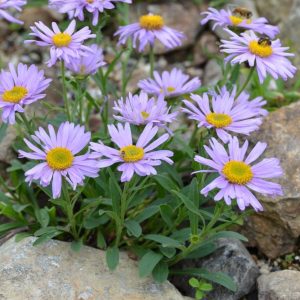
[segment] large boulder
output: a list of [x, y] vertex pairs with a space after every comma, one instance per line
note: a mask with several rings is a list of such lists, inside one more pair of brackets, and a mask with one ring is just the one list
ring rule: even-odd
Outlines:
[[25, 239], [18, 243], [11, 239], [0, 247], [0, 300], [7, 300], [126, 300], [155, 300], [159, 299], [170, 300], [181, 300], [186, 299], [168, 282], [161, 284], [157, 284], [150, 278], [141, 279], [138, 274], [136, 262], [130, 259], [126, 253], [121, 253], [120, 258], [120, 263], [116, 271], [112, 272], [108, 270], [105, 260], [105, 252], [85, 246], [78, 253], [71, 250], [69, 243], [52, 240], [40, 246], [33, 246], [32, 244], [35, 238], [31, 237]]
[[258, 294], [259, 300], [300, 300], [300, 272], [296, 271], [288, 270], [284, 270], [275, 272], [265, 275], [261, 275], [258, 279]]
[[271, 113], [266, 118], [260, 130], [252, 136], [252, 142], [262, 141], [267, 142], [268, 146], [265, 157], [276, 157], [280, 159], [284, 174], [279, 180], [284, 190], [284, 195], [275, 198], [267, 197], [261, 197], [259, 198], [264, 208], [264, 212], [255, 214], [248, 218], [245, 232], [253, 246], [257, 246], [264, 254], [271, 258], [275, 258], [280, 255], [292, 252], [300, 235], [300, 135], [300, 127], [298, 124], [300, 117], [300, 102], [295, 103], [281, 108], [276, 111]]
[[[259, 275], [259, 270], [253, 259], [243, 244], [239, 240], [221, 238], [216, 241], [216, 251], [207, 257], [200, 259], [186, 260], [178, 264], [177, 268], [183, 269], [190, 268], [205, 268], [212, 272], [222, 272], [228, 275], [233, 279], [237, 286], [237, 291], [233, 292], [219, 285], [215, 285], [213, 291], [209, 293], [205, 299], [210, 300], [237, 300], [248, 294], [255, 285], [256, 280]], [[188, 284], [189, 276], [175, 276], [170, 279], [184, 295], [193, 297], [195, 292]]]

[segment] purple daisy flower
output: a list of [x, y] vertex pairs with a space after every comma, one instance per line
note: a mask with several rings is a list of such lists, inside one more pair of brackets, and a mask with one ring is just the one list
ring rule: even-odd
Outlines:
[[282, 78], [286, 81], [288, 77], [292, 78], [297, 70], [286, 57], [293, 56], [295, 54], [284, 52], [290, 48], [288, 47], [282, 47], [281, 43], [279, 39], [272, 41], [267, 38], [258, 38], [253, 31], [242, 33], [240, 36], [228, 30], [227, 30], [231, 35], [231, 41], [222, 40], [221, 51], [229, 54], [224, 61], [231, 61], [232, 64], [247, 62], [252, 67], [256, 67], [261, 84], [269, 73], [274, 79]]
[[129, 93], [125, 100], [122, 98], [115, 102], [113, 108], [118, 115], [114, 115], [115, 119], [122, 122], [127, 122], [131, 124], [138, 125], [144, 125], [149, 123], [153, 123], [158, 126], [166, 126], [166, 123], [170, 123], [173, 122], [177, 115], [177, 112], [169, 113], [171, 107], [167, 107], [167, 102], [160, 96], [157, 100], [153, 97], [149, 98], [147, 94], [142, 92], [138, 95], [133, 95]]
[[187, 94], [193, 92], [199, 88], [202, 82], [197, 78], [189, 79], [191, 78], [180, 70], [175, 68], [170, 72], [165, 71], [160, 75], [156, 70], [154, 73], [154, 79], [150, 78], [138, 81], [138, 87], [147, 93], [157, 95], [157, 96], [162, 95], [166, 97], [175, 97], [183, 94]]
[[61, 32], [58, 26], [54, 21], [52, 24], [52, 30], [45, 25], [41, 22], [36, 22], [35, 25], [37, 26], [31, 26], [32, 33], [29, 34], [38, 38], [42, 41], [30, 40], [25, 41], [25, 43], [34, 43], [39, 46], [45, 47], [46, 46], [50, 46], [50, 60], [47, 62], [49, 67], [53, 66], [57, 60], [63, 60], [67, 63], [69, 63], [71, 58], [79, 58], [83, 55], [88, 55], [86, 51], [93, 52], [89, 47], [83, 45], [82, 43], [87, 39], [96, 37], [96, 34], [91, 34], [91, 30], [87, 26], [78, 31], [74, 33], [77, 21], [73, 20], [64, 32]]
[[27, 4], [27, 1], [25, 0], [3, 0], [1, 1], [0, 2], [0, 16], [10, 22], [19, 24], [23, 24], [23, 22], [17, 19], [10, 15], [7, 11], [9, 9], [14, 9], [18, 11], [21, 11], [22, 9], [21, 7]]
[[[256, 115], [265, 116], [269, 113], [268, 112], [267, 110], [262, 107], [267, 104], [267, 101], [265, 100], [261, 97], [260, 96], [250, 100], [250, 95], [245, 91], [244, 91], [236, 98], [237, 89], [236, 85], [234, 85], [232, 90], [230, 93], [230, 97], [232, 97], [235, 99], [234, 106], [237, 105], [242, 104], [246, 106], [253, 111]], [[210, 91], [209, 94], [215, 97], [219, 96], [223, 97], [227, 95], [228, 91], [225, 85], [218, 92], [218, 93], [214, 91]]]
[[148, 43], [152, 48], [154, 45], [155, 39], [157, 39], [167, 48], [171, 49], [182, 45], [182, 40], [186, 36], [182, 33], [169, 27], [165, 26], [163, 16], [150, 14], [141, 16], [139, 22], [124, 26], [119, 27], [119, 30], [114, 34], [119, 36], [119, 44], [125, 44], [128, 38], [132, 37], [133, 41], [133, 47], [136, 48], [137, 46], [137, 40], [139, 43], [138, 51], [142, 52]]
[[251, 19], [253, 13], [247, 9], [239, 7], [235, 8], [233, 11], [222, 9], [219, 11], [214, 8], [209, 7], [207, 12], [201, 13], [206, 17], [201, 20], [201, 25], [203, 25], [210, 21], [214, 21], [213, 30], [218, 26], [222, 28], [231, 27], [235, 27], [240, 28], [246, 30], [252, 30], [260, 34], [269, 36], [272, 40], [279, 33], [279, 29], [277, 26], [269, 25], [267, 19], [263, 18]]
[[216, 172], [219, 176], [201, 190], [201, 193], [207, 196], [210, 191], [216, 188], [221, 190], [215, 195], [214, 200], [219, 201], [224, 198], [227, 205], [230, 205], [232, 199], [236, 199], [240, 209], [243, 210], [250, 205], [257, 211], [263, 210], [262, 206], [250, 190], [271, 196], [282, 195], [282, 187], [278, 184], [264, 179], [278, 177], [282, 176], [282, 170], [278, 159], [274, 158], [266, 158], [257, 163], [257, 160], [267, 148], [267, 143], [258, 142], [248, 155], [246, 156], [248, 148], [248, 141], [246, 141], [240, 149], [237, 137], [233, 137], [228, 145], [228, 151], [214, 137], [210, 141], [210, 147], [205, 146], [205, 149], [210, 159], [199, 156], [195, 156], [195, 161], [203, 165], [208, 166], [214, 170], [202, 170], [195, 172]]
[[181, 110], [188, 114], [190, 119], [198, 121], [198, 127], [215, 128], [218, 136], [224, 143], [228, 142], [231, 136], [227, 131], [242, 134], [248, 135], [252, 132], [258, 129], [262, 122], [262, 119], [258, 117], [256, 111], [244, 103], [238, 103], [234, 101], [234, 96], [227, 91], [220, 95], [212, 96], [211, 102], [207, 93], [204, 93], [203, 96], [191, 94], [190, 99], [195, 102], [195, 104], [188, 100], [183, 100], [186, 107]]
[[37, 165], [25, 173], [26, 181], [30, 183], [34, 180], [38, 180], [43, 187], [49, 186], [52, 180], [52, 194], [54, 199], [60, 197], [62, 186], [62, 178], [63, 176], [75, 191], [77, 185], [83, 185], [84, 177], [90, 177], [94, 178], [98, 176], [99, 168], [98, 163], [95, 159], [91, 158], [89, 151], [81, 155], [77, 155], [89, 144], [91, 137], [90, 132], [86, 132], [83, 126], [72, 124], [74, 123], [64, 122], [60, 126], [56, 134], [52, 125], [48, 125], [48, 134], [41, 126], [32, 137], [36, 145], [24, 138], [26, 144], [33, 152], [26, 152], [19, 149], [19, 157], [28, 159], [42, 161]]
[[95, 44], [93, 44], [92, 46], [91, 44], [89, 51], [79, 58], [70, 58], [70, 60], [66, 65], [67, 69], [68, 69], [75, 74], [82, 76], [92, 75], [96, 73], [98, 69], [106, 64], [104, 61], [103, 50]]
[[166, 150], [160, 150], [152, 151], [163, 143], [169, 138], [168, 133], [164, 134], [155, 141], [151, 142], [158, 131], [158, 127], [154, 126], [150, 123], [146, 125], [137, 142], [136, 145], [133, 145], [131, 130], [128, 122], [124, 126], [119, 123], [116, 128], [114, 125], [109, 125], [108, 128], [111, 139], [118, 147], [118, 150], [104, 145], [101, 141], [98, 143], [91, 143], [91, 149], [94, 150], [93, 157], [100, 157], [100, 168], [108, 167], [116, 163], [120, 163], [117, 169], [122, 172], [121, 181], [123, 182], [130, 181], [135, 172], [139, 176], [157, 175], [157, 172], [154, 167], [160, 165], [162, 161], [172, 164], [174, 162], [169, 158], [173, 156], [173, 152]]
[[28, 105], [41, 99], [46, 96], [43, 92], [47, 89], [52, 79], [46, 79], [44, 76], [44, 71], [39, 71], [35, 64], [28, 67], [25, 65], [20, 63], [15, 70], [14, 64], [9, 64], [9, 71], [2, 70], [0, 74], [0, 109], [2, 109], [2, 118], [3, 122], [13, 124], [15, 123], [15, 112], [24, 113], [24, 106]]
[[84, 10], [92, 14], [92, 23], [95, 27], [98, 23], [99, 19], [99, 14], [104, 12], [104, 10], [109, 9], [115, 9], [115, 2], [122, 2], [130, 4], [132, 3], [132, 0], [49, 0], [50, 6], [56, 10], [61, 13], [68, 13], [70, 19], [77, 18], [81, 21], [85, 20], [84, 19]]

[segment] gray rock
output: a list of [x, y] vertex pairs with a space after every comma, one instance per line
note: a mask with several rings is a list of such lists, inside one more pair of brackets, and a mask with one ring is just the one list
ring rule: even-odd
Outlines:
[[290, 8], [290, 12], [288, 16], [283, 19], [280, 28], [281, 26], [281, 31], [280, 36], [284, 43], [286, 45], [291, 47], [291, 52], [295, 53], [295, 57], [293, 58], [293, 62], [296, 66], [298, 69], [300, 66], [300, 38], [298, 33], [298, 29], [300, 20], [300, 0], [293, 0], [293, 4]]
[[116, 271], [113, 272], [109, 271], [106, 265], [104, 252], [96, 249], [84, 246], [79, 253], [71, 250], [69, 243], [53, 240], [36, 247], [32, 246], [33, 238], [27, 238], [16, 244], [13, 238], [0, 247], [0, 299], [3, 300], [155, 300], [159, 299], [170, 300], [181, 300], [186, 299], [168, 282], [161, 284], [157, 284], [150, 278], [139, 278], [137, 267], [137, 263], [129, 258], [126, 253], [121, 253], [120, 258], [120, 263]]
[[284, 192], [283, 196], [272, 198], [260, 196], [259, 198], [264, 208], [264, 212], [258, 214], [254, 214], [249, 217], [245, 229], [244, 234], [248, 236], [249, 240], [253, 246], [257, 246], [264, 254], [271, 258], [275, 258], [279, 256], [293, 251], [300, 233], [300, 142], [300, 127], [296, 125], [300, 117], [300, 102], [295, 103], [281, 108], [276, 111], [271, 113], [265, 118], [264, 122], [259, 131], [252, 135], [251, 139], [253, 142], [262, 141], [267, 142], [268, 147], [264, 157], [276, 157], [280, 159], [284, 174], [278, 181], [282, 185]]
[[258, 294], [259, 300], [300, 300], [300, 272], [296, 271], [288, 270], [284, 270], [282, 271], [274, 272], [269, 274], [260, 276], [258, 279]]
[[255, 0], [255, 3], [260, 16], [265, 17], [273, 24], [277, 24], [281, 22], [285, 22], [288, 18], [289, 14], [292, 10], [292, 7], [294, 3], [298, 1], [299, 0], [280, 0], [282, 1], [274, 0]]
[[214, 58], [208, 61], [208, 62], [205, 66], [204, 70], [203, 83], [204, 85], [211, 86], [215, 85], [218, 81], [222, 79], [223, 76], [221, 67]]
[[[183, 269], [190, 268], [205, 268], [212, 272], [223, 272], [229, 275], [234, 280], [237, 285], [238, 290], [234, 293], [219, 285], [215, 285], [213, 291], [209, 293], [206, 299], [211, 300], [237, 300], [246, 295], [251, 291], [255, 284], [256, 280], [259, 275], [259, 270], [253, 259], [245, 247], [240, 241], [231, 239], [222, 239], [217, 240], [217, 250], [211, 255], [200, 260], [186, 260], [178, 266]], [[188, 277], [174, 277], [171, 281], [185, 294], [192, 297], [194, 296], [194, 291], [188, 284]]]
[[6, 130], [5, 134], [3, 138], [0, 142], [0, 162], [8, 164], [12, 159], [16, 157], [15, 153], [14, 152], [11, 147], [17, 136], [17, 133], [14, 127], [12, 126], [8, 126]]

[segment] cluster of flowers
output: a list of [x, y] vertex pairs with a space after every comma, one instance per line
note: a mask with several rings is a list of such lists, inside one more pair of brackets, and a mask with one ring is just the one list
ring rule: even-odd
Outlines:
[[[24, 139], [31, 152], [19, 151], [21, 157], [39, 161], [35, 167], [26, 172], [26, 181], [38, 180], [43, 187], [52, 184], [53, 198], [60, 197], [63, 177], [69, 182], [73, 189], [82, 184], [85, 177], [97, 177], [100, 169], [118, 163], [118, 171], [122, 172], [121, 182], [130, 181], [133, 175], [146, 176], [157, 173], [155, 167], [160, 165], [163, 161], [172, 164], [173, 153], [168, 150], [155, 150], [170, 138], [170, 131], [167, 126], [176, 119], [178, 112], [171, 112], [166, 99], [172, 97], [181, 97], [184, 107], [180, 110], [198, 123], [198, 127], [204, 127], [215, 131], [221, 142], [214, 138], [210, 139], [209, 146], [204, 146], [209, 158], [195, 155], [195, 161], [211, 169], [197, 172], [215, 172], [218, 176], [200, 192], [205, 195], [216, 188], [220, 191], [213, 197], [217, 201], [224, 199], [229, 206], [235, 198], [241, 211], [250, 205], [257, 211], [263, 208], [251, 190], [268, 195], [278, 195], [282, 194], [281, 185], [264, 179], [281, 176], [282, 171], [278, 160], [274, 158], [258, 159], [266, 149], [266, 144], [260, 142], [248, 153], [248, 140], [241, 147], [235, 134], [247, 135], [258, 129], [267, 112], [262, 106], [267, 102], [260, 97], [251, 100], [245, 91], [238, 93], [236, 86], [230, 92], [224, 87], [216, 91], [211, 91], [200, 96], [194, 92], [201, 86], [199, 78], [191, 79], [180, 70], [174, 69], [170, 72], [154, 72], [153, 78], [141, 80], [137, 85], [141, 90], [140, 94], [134, 95], [130, 94], [114, 103], [114, 119], [125, 124], [108, 125], [108, 131], [115, 148], [107, 146], [102, 142], [91, 143], [91, 133], [85, 132], [84, 127], [67, 122], [61, 124], [56, 133], [52, 126], [48, 125], [48, 133], [41, 127], [31, 137], [33, 142]], [[253, 21], [250, 11], [238, 7], [235, 11], [224, 10], [218, 11], [212, 8], [204, 14], [201, 24], [214, 20], [216, 26], [226, 27], [231, 40], [222, 40], [221, 51], [229, 54], [226, 59], [233, 64], [246, 62], [257, 71], [261, 83], [269, 73], [275, 79], [292, 77], [297, 70], [286, 57], [293, 55], [285, 51], [289, 48], [282, 47], [279, 39], [271, 41], [279, 31], [277, 27], [269, 25], [264, 17]], [[50, 47], [50, 59], [47, 65], [52, 66], [58, 61], [62, 61], [70, 71], [76, 74], [87, 75], [94, 74], [98, 68], [104, 65], [102, 50], [97, 45], [85, 46], [83, 42], [95, 36], [87, 26], [75, 33], [76, 21], [72, 18], [84, 19], [84, 10], [93, 14], [93, 25], [97, 24], [99, 13], [112, 8], [116, 2], [132, 3], [130, 0], [85, 1], [77, 0], [50, 0], [50, 5], [63, 13], [67, 12], [73, 20], [63, 33], [54, 22], [51, 29], [39, 21], [31, 27], [33, 39], [25, 42]], [[19, 64], [16, 71], [11, 64], [8, 71], [2, 71], [0, 78], [0, 106], [3, 110], [2, 119], [11, 123], [15, 123], [15, 112], [24, 113], [24, 106], [43, 98], [43, 93], [50, 83], [36, 67]], [[121, 27], [115, 34], [119, 39], [119, 44], [125, 44], [128, 39], [132, 38], [134, 48], [141, 52], [148, 46], [153, 47], [156, 39], [169, 48], [180, 46], [185, 36], [180, 32], [166, 26], [162, 16], [149, 14], [140, 17], [139, 22]], [[133, 141], [130, 124], [144, 127], [136, 142]], [[159, 128], [167, 129], [168, 132], [155, 139]], [[233, 32], [233, 28], [247, 30], [239, 35]], [[90, 149], [82, 154], [87, 145]], [[4, 1], [8, 6], [12, 1]]]

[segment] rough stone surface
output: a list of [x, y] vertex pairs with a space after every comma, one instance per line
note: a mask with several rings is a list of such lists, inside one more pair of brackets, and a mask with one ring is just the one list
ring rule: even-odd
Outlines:
[[284, 270], [282, 271], [274, 272], [269, 274], [260, 276], [258, 279], [258, 292], [259, 300], [300, 300], [300, 272], [296, 271], [288, 270]]
[[300, 117], [300, 102], [283, 107], [272, 113], [266, 118], [260, 130], [251, 137], [252, 142], [262, 141], [267, 142], [268, 146], [265, 157], [276, 157], [280, 159], [284, 174], [278, 181], [283, 186], [284, 196], [274, 198], [262, 197], [259, 198], [265, 210], [263, 213], [255, 214], [248, 219], [245, 232], [253, 246], [258, 246], [261, 251], [270, 258], [275, 258], [283, 254], [291, 252], [294, 248], [300, 235], [300, 142], [300, 127], [296, 125]]
[[[300, 0], [294, 0], [292, 6], [290, 6], [290, 12], [288, 16], [282, 20], [280, 37], [283, 41], [285, 45], [287, 45], [291, 47], [291, 52], [295, 53], [295, 57], [293, 58], [293, 62], [296, 66], [298, 69], [300, 66], [300, 38], [298, 33], [298, 29], [300, 21]], [[283, 9], [284, 11], [284, 7], [283, 5]]]
[[16, 244], [13, 238], [0, 247], [0, 299], [3, 300], [155, 300], [159, 299], [168, 300], [181, 300], [185, 299], [169, 282], [162, 284], [157, 284], [150, 278], [141, 279], [138, 274], [137, 267], [137, 263], [129, 259], [126, 253], [121, 253], [120, 259], [120, 263], [116, 271], [110, 272], [106, 265], [104, 252], [90, 247], [83, 247], [80, 252], [75, 252], [71, 250], [69, 243], [57, 241], [50, 241], [45, 244], [35, 247], [31, 245], [35, 238], [27, 238]]
[[205, 66], [204, 70], [203, 83], [204, 85], [211, 86], [215, 85], [218, 81], [222, 79], [222, 71], [221, 67], [217, 62], [215, 59], [213, 59], [209, 61], [208, 62]]
[[7, 127], [5, 134], [3, 138], [0, 142], [0, 162], [9, 164], [8, 163], [15, 157], [15, 155], [11, 147], [11, 146], [16, 138], [17, 134], [16, 130], [12, 126], [8, 126], [10, 127]]
[[219, 48], [216, 36], [210, 32], [206, 32], [201, 35], [200, 39], [196, 42], [194, 49], [194, 62], [196, 65], [200, 65], [204, 63], [208, 60], [209, 56], [220, 53], [219, 52]]
[[[239, 241], [231, 239], [222, 239], [217, 240], [217, 250], [209, 256], [199, 260], [186, 260], [178, 266], [183, 269], [188, 268], [205, 268], [213, 272], [223, 272], [229, 275], [237, 283], [238, 290], [234, 293], [219, 285], [215, 285], [214, 290], [210, 293], [208, 295], [206, 299], [211, 300], [237, 300], [249, 293], [255, 284], [256, 279], [259, 275], [259, 270], [251, 256], [243, 244]], [[179, 277], [175, 276], [171, 281], [180, 289], [183, 294], [193, 297], [194, 295], [194, 291], [188, 284], [188, 277]]]
[[26, 30], [30, 29], [30, 26], [33, 26], [35, 22], [41, 21], [47, 25], [49, 26], [53, 22], [55, 22], [63, 20], [63, 15], [55, 12], [46, 7], [25, 7], [21, 14], [20, 18], [24, 23], [24, 25], [23, 25]]
[[[130, 18], [132, 22], [138, 22], [140, 16], [144, 14], [150, 13], [157, 14], [161, 15], [164, 19], [165, 25], [175, 29], [182, 32], [186, 35], [186, 39], [183, 42], [183, 47], [190, 46], [194, 44], [196, 37], [199, 32], [200, 28], [198, 20], [201, 19], [199, 15], [203, 8], [196, 4], [192, 1], [181, 1], [177, 3], [171, 1], [167, 3], [158, 3], [160, 4], [153, 3], [149, 4], [144, 2], [135, 4], [131, 6], [130, 14]], [[156, 54], [160, 54], [169, 52], [170, 50], [167, 49], [159, 43], [156, 43], [154, 49]]]
[[282, 1], [274, 0], [255, 0], [255, 3], [257, 8], [260, 15], [266, 17], [269, 21], [269, 22], [273, 24], [277, 24], [281, 22], [286, 21], [288, 17], [294, 3], [298, 1], [299, 0], [280, 0]]

